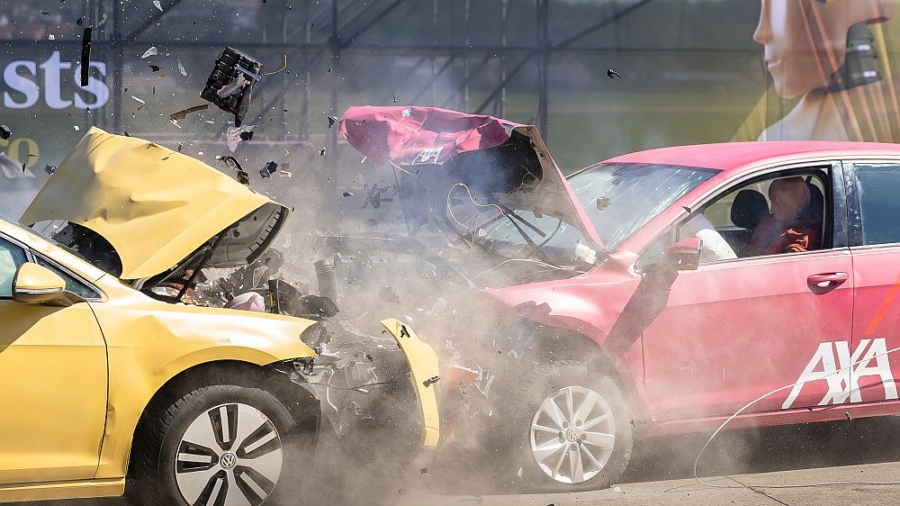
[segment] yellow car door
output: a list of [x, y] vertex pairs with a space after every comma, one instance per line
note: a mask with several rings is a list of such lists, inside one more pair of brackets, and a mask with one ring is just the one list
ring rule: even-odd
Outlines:
[[96, 472], [106, 417], [107, 395], [107, 362], [104, 338], [88, 304], [82, 301], [66, 308], [12, 301], [16, 269], [28, 260], [36, 260], [60, 274], [68, 284], [80, 282], [45, 260], [32, 257], [24, 246], [0, 235], [0, 414], [0, 485], [91, 479]]

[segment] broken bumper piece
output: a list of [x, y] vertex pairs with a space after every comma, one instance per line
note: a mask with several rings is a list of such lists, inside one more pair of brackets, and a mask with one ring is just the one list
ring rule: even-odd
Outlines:
[[440, 425], [435, 388], [440, 378], [438, 360], [432, 348], [420, 340], [411, 327], [395, 319], [387, 319], [380, 322], [390, 337], [365, 335], [346, 322], [322, 321], [310, 332], [318, 339], [327, 339], [314, 345], [319, 354], [316, 358], [294, 361], [290, 376], [293, 382], [307, 389], [320, 400], [323, 414], [340, 440], [357, 451], [365, 447], [375, 451], [381, 448], [415, 447], [428, 449], [436, 447], [440, 438]]

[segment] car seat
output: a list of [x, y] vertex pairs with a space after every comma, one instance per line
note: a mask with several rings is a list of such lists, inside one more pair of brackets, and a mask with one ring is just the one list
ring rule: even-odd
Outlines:
[[731, 220], [734, 225], [743, 229], [737, 233], [729, 236], [730, 242], [738, 257], [745, 257], [756, 228], [762, 219], [769, 214], [769, 207], [767, 199], [760, 192], [750, 189], [738, 191], [731, 208]]
[[810, 193], [810, 202], [800, 210], [799, 214], [800, 218], [808, 224], [812, 228], [819, 232], [819, 237], [825, 238], [823, 227], [824, 215], [824, 196], [821, 190], [816, 186], [807, 181], [807, 185]]

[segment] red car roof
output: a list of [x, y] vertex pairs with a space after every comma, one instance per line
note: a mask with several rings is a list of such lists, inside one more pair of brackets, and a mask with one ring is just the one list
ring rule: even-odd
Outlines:
[[811, 158], [838, 158], [856, 156], [900, 156], [900, 144], [861, 142], [831, 141], [761, 141], [759, 142], [737, 142], [681, 146], [647, 150], [624, 155], [605, 160], [604, 163], [624, 162], [633, 163], [654, 163], [716, 169], [728, 171], [762, 163], [798, 161]]

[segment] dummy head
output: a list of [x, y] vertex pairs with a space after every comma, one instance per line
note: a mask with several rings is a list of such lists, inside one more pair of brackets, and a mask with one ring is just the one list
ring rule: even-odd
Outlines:
[[761, 0], [761, 11], [758, 25], [754, 34], [754, 40], [764, 46], [764, 57], [776, 91], [782, 98], [791, 99], [824, 85], [826, 79], [843, 64], [846, 53], [846, 40], [849, 26], [863, 22], [872, 24], [882, 22], [890, 18], [893, 0]]
[[772, 213], [778, 221], [785, 222], [789, 222], [796, 219], [801, 209], [810, 202], [810, 191], [807, 184], [801, 177], [789, 177], [776, 180], [771, 183], [768, 192]]

